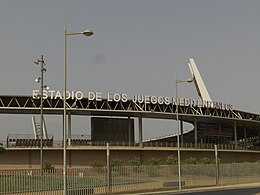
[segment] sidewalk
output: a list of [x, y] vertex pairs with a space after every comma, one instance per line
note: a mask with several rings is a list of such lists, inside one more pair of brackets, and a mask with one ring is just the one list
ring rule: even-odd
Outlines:
[[132, 194], [139, 195], [145, 195], [168, 194], [166, 193], [173, 194], [179, 194], [187, 192], [202, 192], [214, 190], [219, 189], [238, 189], [247, 188], [256, 187], [260, 187], [260, 182], [255, 182], [257, 183], [253, 183], [237, 184], [226, 185], [218, 186], [213, 186], [193, 188], [185, 188], [180, 191], [178, 189], [172, 190], [162, 190], [154, 192], [149, 192], [133, 193], [129, 193], [124, 195], [134, 195]]

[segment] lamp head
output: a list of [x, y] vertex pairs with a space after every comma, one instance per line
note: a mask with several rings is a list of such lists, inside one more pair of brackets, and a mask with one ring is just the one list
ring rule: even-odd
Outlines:
[[37, 65], [39, 65], [39, 60], [34, 60], [34, 63]]
[[39, 83], [41, 79], [40, 77], [38, 78], [36, 78], [35, 81], [37, 83]]
[[190, 83], [194, 81], [193, 77], [192, 79], [188, 79], [187, 82]]
[[44, 66], [41, 70], [42, 72], [46, 72], [47, 70]]
[[51, 89], [50, 88], [49, 86], [45, 85], [42, 87], [47, 90]]
[[90, 36], [94, 34], [92, 30], [88, 29], [87, 29], [81, 33], [86, 36]]

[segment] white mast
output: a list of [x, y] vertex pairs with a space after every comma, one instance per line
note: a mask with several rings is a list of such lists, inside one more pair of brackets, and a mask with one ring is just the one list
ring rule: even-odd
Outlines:
[[208, 92], [201, 76], [199, 71], [193, 58], [189, 58], [189, 60], [188, 64], [192, 77], [194, 80], [195, 85], [197, 92], [201, 99], [201, 100], [206, 101], [212, 101]]

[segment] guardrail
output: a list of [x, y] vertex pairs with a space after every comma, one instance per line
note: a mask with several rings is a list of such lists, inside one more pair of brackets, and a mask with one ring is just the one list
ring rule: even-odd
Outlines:
[[[197, 143], [197, 144], [189, 142], [184, 142], [186, 143], [181, 144], [181, 148], [184, 149], [214, 149], [216, 144], [219, 150], [247, 150], [258, 151], [260, 150], [260, 146], [251, 146], [243, 144], [225, 144], [203, 143]], [[140, 147], [138, 143], [132, 143], [121, 141], [113, 141], [109, 142], [103, 141], [78, 140], [77, 140], [75, 140], [71, 142], [67, 141], [68, 148], [71, 147], [90, 147], [88, 146], [106, 147], [106, 146], [108, 142], [110, 146], [127, 147]], [[31, 140], [22, 140], [24, 144], [15, 144], [16, 142], [12, 144], [5, 141], [0, 141], [0, 147], [9, 148], [39, 148], [39, 144], [34, 144], [32, 143], [36, 143]], [[177, 147], [177, 143], [175, 142], [143, 142], [143, 147], [155, 147], [159, 148], [161, 147], [170, 148]], [[44, 140], [44, 147], [47, 148], [63, 148], [63, 141]], [[17, 142], [20, 143], [22, 142]]]

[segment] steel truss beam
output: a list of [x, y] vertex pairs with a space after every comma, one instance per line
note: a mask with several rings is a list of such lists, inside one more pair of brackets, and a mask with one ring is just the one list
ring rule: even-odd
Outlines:
[[[176, 115], [176, 106], [173, 104], [164, 104], [140, 103], [129, 100], [127, 102], [119, 101], [110, 101], [106, 99], [102, 99], [101, 101], [91, 100], [84, 98], [80, 100], [73, 99], [66, 100], [68, 112], [74, 115], [103, 115], [134, 116], [138, 116], [140, 113], [143, 117], [152, 118], [164, 118], [168, 119], [172, 118], [175, 119]], [[260, 125], [260, 115], [241, 111], [237, 110], [224, 110], [213, 108], [208, 108], [188, 106], [180, 106], [178, 111], [183, 120], [188, 122], [192, 122], [194, 117], [199, 118], [203, 118], [215, 120], [233, 120], [242, 121], [256, 125]], [[0, 96], [0, 113], [21, 114], [31, 114], [40, 113], [40, 99], [34, 99], [29, 96]], [[43, 104], [45, 114], [62, 114], [63, 107], [63, 103], [62, 99], [51, 99], [47, 98], [49, 99], [44, 99]]]

